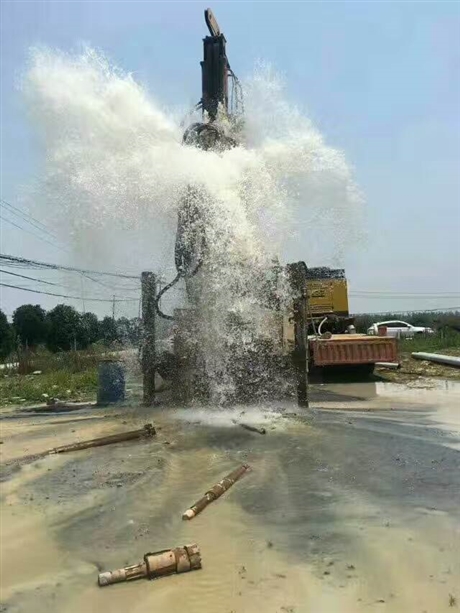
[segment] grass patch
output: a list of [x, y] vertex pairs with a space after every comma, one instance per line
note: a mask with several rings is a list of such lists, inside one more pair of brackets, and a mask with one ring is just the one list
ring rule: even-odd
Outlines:
[[456, 356], [460, 357], [460, 334], [454, 331], [447, 332], [449, 333], [426, 336], [418, 336], [412, 339], [406, 339], [398, 341], [399, 358], [401, 363], [401, 370], [393, 371], [382, 369], [378, 369], [378, 374], [381, 378], [392, 381], [402, 383], [416, 379], [423, 378], [439, 378], [455, 380], [460, 380], [460, 369], [455, 367], [412, 358], [411, 352], [422, 352], [443, 354]]
[[6, 362], [13, 366], [2, 370], [9, 375], [17, 373], [24, 375], [38, 371], [45, 373], [59, 371], [67, 371], [73, 373], [85, 371], [90, 369], [96, 367], [103, 357], [112, 351], [110, 348], [105, 348], [94, 344], [92, 347], [82, 350], [52, 353], [42, 346], [35, 350], [21, 350], [12, 354]]
[[0, 405], [23, 404], [34, 402], [45, 402], [48, 397], [77, 401], [93, 399], [96, 395], [98, 379], [97, 366], [103, 356], [103, 350], [96, 346], [83, 351], [58, 352], [54, 354], [41, 347], [35, 351], [21, 352], [10, 359], [11, 368], [0, 370]]
[[412, 339], [403, 339], [399, 341], [399, 349], [401, 353], [412, 352], [427, 352], [436, 353], [446, 349], [460, 349], [460, 333], [453, 331], [444, 334], [440, 333], [433, 335], [423, 335], [417, 336]]
[[0, 376], [0, 405], [19, 404], [33, 402], [43, 402], [47, 399], [43, 394], [63, 400], [89, 400], [94, 398], [97, 390], [98, 375], [96, 367], [78, 372], [72, 372], [63, 369], [38, 375], [8, 375]]
[[109, 347], [96, 344], [85, 350], [52, 353], [41, 347], [36, 350], [13, 355], [5, 362], [4, 368], [0, 370], [0, 406], [45, 402], [48, 396], [67, 401], [82, 401], [95, 400], [98, 386], [98, 366], [102, 360], [111, 357], [123, 360], [126, 369], [134, 377], [140, 377], [140, 367], [137, 353], [133, 350], [122, 356], [120, 352], [120, 346]]

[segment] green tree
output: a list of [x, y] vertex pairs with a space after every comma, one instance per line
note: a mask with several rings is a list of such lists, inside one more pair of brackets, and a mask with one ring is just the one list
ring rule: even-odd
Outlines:
[[82, 343], [83, 334], [82, 317], [72, 306], [60, 304], [46, 314], [48, 329], [46, 346], [49, 350], [55, 352], [60, 351], [64, 351], [84, 346], [84, 342]]
[[126, 317], [120, 317], [116, 322], [117, 338], [124, 344], [130, 344], [131, 328], [131, 321]]
[[129, 339], [132, 346], [138, 346], [140, 342], [141, 338], [141, 319], [136, 317], [130, 320], [130, 326]]
[[83, 348], [98, 341], [100, 337], [100, 327], [99, 322], [97, 317], [94, 313], [88, 312], [81, 315], [81, 332], [80, 336], [77, 340]]
[[0, 359], [4, 359], [10, 354], [13, 349], [14, 345], [14, 332], [13, 327], [9, 323], [5, 314], [0, 309]]
[[104, 343], [108, 345], [118, 340], [118, 334], [117, 325], [113, 318], [106, 316], [101, 320], [99, 327], [99, 337]]
[[137, 318], [131, 318], [121, 317], [116, 321], [117, 334], [118, 340], [127, 345], [135, 346], [139, 344], [140, 336], [140, 320]]
[[19, 307], [13, 312], [13, 324], [17, 337], [23, 345], [27, 345], [32, 348], [40, 344], [45, 342], [47, 334], [46, 318], [46, 314], [43, 308], [38, 305], [27, 304]]

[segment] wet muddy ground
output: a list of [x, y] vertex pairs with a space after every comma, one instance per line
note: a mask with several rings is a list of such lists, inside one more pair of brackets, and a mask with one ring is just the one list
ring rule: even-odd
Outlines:
[[[364, 611], [435, 613], [454, 610], [460, 600], [460, 385], [432, 380], [403, 385], [379, 383], [315, 385], [310, 409], [302, 411], [289, 402], [221, 410], [155, 408], [91, 409], [55, 415], [4, 413], [1, 425], [2, 488], [1, 492], [2, 610], [10, 612], [133, 612], [158, 611], [198, 613], [358, 613]], [[97, 572], [135, 563], [147, 552], [194, 542], [200, 545], [204, 569], [151, 582], [140, 581], [101, 588], [97, 587]], [[159, 428], [155, 439], [125, 443], [30, 461], [12, 461], [64, 443], [140, 427], [151, 421]], [[242, 462], [248, 462], [253, 470], [192, 522], [182, 522], [181, 513], [212, 485]], [[244, 430], [236, 424], [241, 421], [266, 428], [264, 436]]]

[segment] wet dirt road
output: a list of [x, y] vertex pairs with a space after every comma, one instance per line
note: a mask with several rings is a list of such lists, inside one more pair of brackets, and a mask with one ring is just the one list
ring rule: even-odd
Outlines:
[[[15, 612], [142, 612], [147, 610], [196, 613], [325, 613], [365, 611], [435, 613], [454, 610], [460, 600], [460, 394], [454, 383], [418, 382], [411, 387], [378, 383], [315, 386], [311, 409], [302, 413], [289, 402], [262, 407], [240, 407], [224, 410], [96, 409], [70, 414], [2, 419], [1, 425], [3, 482], [1, 491], [2, 611]], [[140, 561], [146, 552], [193, 542], [201, 545], [203, 570], [150, 582], [141, 581], [98, 589], [97, 572]], [[41, 459], [18, 467], [9, 460], [69, 442], [139, 427], [152, 420], [160, 429], [153, 441], [131, 442]], [[191, 522], [181, 521], [182, 512], [212, 485], [243, 461], [254, 469], [219, 500]], [[265, 437], [241, 429], [235, 420], [266, 427]]]

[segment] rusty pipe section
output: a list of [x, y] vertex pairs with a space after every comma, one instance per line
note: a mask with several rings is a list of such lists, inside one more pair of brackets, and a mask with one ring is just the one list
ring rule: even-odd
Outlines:
[[144, 427], [138, 430], [130, 431], [98, 438], [62, 446], [54, 448], [47, 452], [49, 454], [56, 454], [85, 449], [93, 447], [97, 447], [125, 441], [140, 438], [148, 438], [154, 436], [156, 433], [155, 429], [152, 424], [146, 424]]
[[182, 518], [184, 520], [190, 520], [192, 519], [201, 512], [210, 504], [217, 499], [223, 494], [250, 469], [249, 465], [245, 464], [237, 468], [211, 488], [205, 495], [187, 510], [183, 513]]
[[193, 570], [197, 570], [201, 568], [201, 556], [199, 547], [195, 544], [145, 554], [143, 562], [112, 571], [101, 572], [98, 577], [98, 583], [100, 587], [116, 583], [144, 578], [153, 579], [167, 575], [187, 572]]

